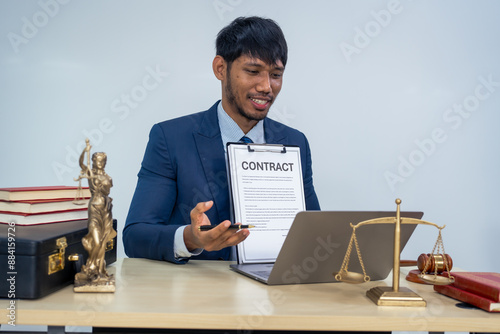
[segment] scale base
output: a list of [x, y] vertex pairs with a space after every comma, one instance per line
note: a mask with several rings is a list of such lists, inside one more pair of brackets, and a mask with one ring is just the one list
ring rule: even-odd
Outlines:
[[400, 287], [398, 292], [394, 292], [392, 287], [376, 287], [367, 291], [366, 294], [373, 302], [379, 306], [399, 306], [422, 307], [426, 307], [426, 301], [421, 297], [414, 292], [409, 289], [404, 287]]

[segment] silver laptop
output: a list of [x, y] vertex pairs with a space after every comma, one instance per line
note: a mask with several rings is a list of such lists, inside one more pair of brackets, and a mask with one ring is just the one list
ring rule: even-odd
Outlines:
[[[275, 263], [230, 264], [230, 269], [269, 285], [336, 282], [333, 273], [339, 271], [345, 256], [352, 232], [350, 223], [355, 224], [366, 220], [385, 217], [395, 217], [396, 213], [392, 211], [306, 211], [297, 213]], [[394, 224], [374, 224], [362, 226], [356, 229], [356, 234], [362, 259], [367, 273], [372, 280], [382, 280], [388, 276], [393, 267], [394, 235]], [[403, 249], [416, 227], [414, 224], [401, 224], [401, 251]], [[357, 254], [355, 246], [353, 246], [348, 267], [349, 271], [363, 273]], [[421, 219], [423, 212], [401, 212], [401, 217]]]

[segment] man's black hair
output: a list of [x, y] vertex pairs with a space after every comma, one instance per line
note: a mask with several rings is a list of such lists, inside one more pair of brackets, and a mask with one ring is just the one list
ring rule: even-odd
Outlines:
[[251, 17], [241, 17], [237, 18], [219, 32], [216, 41], [216, 54], [222, 56], [226, 62], [230, 64], [235, 60], [242, 55], [248, 55], [252, 57], [258, 58], [269, 64], [275, 64], [279, 59], [286, 67], [287, 57], [287, 44], [283, 32], [276, 22], [270, 19], [253, 16]]

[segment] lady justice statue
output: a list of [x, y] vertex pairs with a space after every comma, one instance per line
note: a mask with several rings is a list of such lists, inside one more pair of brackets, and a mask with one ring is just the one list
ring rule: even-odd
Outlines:
[[[108, 274], [105, 268], [106, 266], [104, 259], [107, 243], [116, 236], [116, 232], [113, 228], [112, 209], [112, 198], [108, 197], [112, 186], [112, 180], [110, 176], [106, 174], [104, 169], [107, 159], [106, 153], [99, 152], [92, 154], [92, 169], [90, 166], [90, 154], [91, 146], [88, 139], [86, 139], [86, 147], [82, 152], [79, 161], [81, 172], [79, 176], [75, 181], [80, 181], [84, 178], [88, 179], [89, 188], [91, 193], [88, 210], [88, 234], [82, 238], [82, 243], [88, 254], [87, 262], [82, 267], [81, 271], [75, 275], [75, 279], [74, 292], [115, 292], [115, 280], [113, 276]], [[87, 157], [87, 165], [84, 164], [85, 154]]]

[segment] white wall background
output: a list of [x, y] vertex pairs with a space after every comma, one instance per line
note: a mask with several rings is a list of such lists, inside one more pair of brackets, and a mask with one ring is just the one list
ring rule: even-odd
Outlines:
[[[473, 271], [500, 271], [497, 243], [500, 235], [499, 191], [500, 187], [500, 60], [500, 1], [327, 1], [199, 0], [195, 1], [71, 0], [2, 0], [0, 4], [0, 186], [77, 185], [72, 179], [78, 175], [77, 159], [85, 137], [90, 137], [94, 151], [105, 151], [108, 155], [107, 171], [113, 178], [114, 217], [118, 219], [120, 237], [151, 126], [156, 122], [207, 109], [220, 97], [220, 84], [212, 74], [211, 64], [214, 54], [214, 39], [219, 30], [237, 16], [260, 15], [272, 18], [282, 26], [289, 45], [289, 58], [282, 92], [271, 112], [271, 117], [300, 129], [308, 136], [313, 152], [313, 165], [316, 188], [323, 210], [395, 210], [395, 198], [401, 197], [403, 210], [423, 210], [425, 220], [448, 226], [443, 231], [446, 250], [453, 258], [456, 266]], [[404, 258], [416, 259], [420, 253], [430, 252], [437, 236], [437, 229], [420, 226], [404, 252]], [[119, 256], [125, 256], [120, 243]]]

